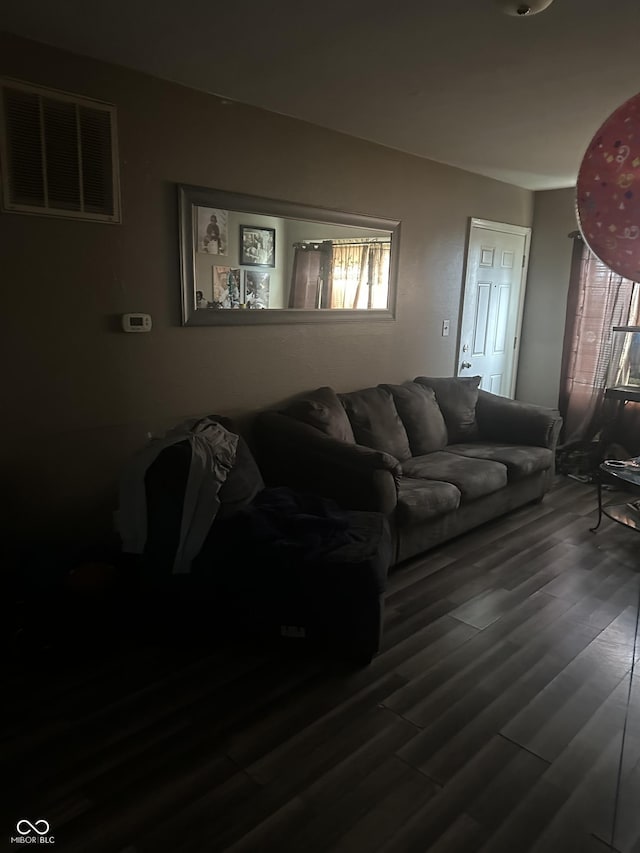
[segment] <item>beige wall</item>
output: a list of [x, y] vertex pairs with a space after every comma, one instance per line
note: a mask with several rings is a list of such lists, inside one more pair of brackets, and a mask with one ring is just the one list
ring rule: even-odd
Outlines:
[[575, 209], [575, 188], [535, 192], [534, 217], [517, 387], [516, 398], [543, 405], [557, 407], [568, 287], [573, 240], [568, 239], [568, 234], [577, 228]]
[[[7, 214], [0, 216], [3, 298], [2, 326], [6, 439], [2, 445], [4, 492], [15, 496], [11, 521], [16, 530], [80, 530], [107, 524], [120, 465], [146, 436], [188, 416], [214, 411], [244, 418], [255, 409], [270, 406], [297, 391], [329, 383], [339, 391], [408, 379], [418, 373], [453, 374], [468, 219], [473, 216], [523, 225], [532, 224], [532, 196], [530, 192], [303, 123], [11, 37], [0, 35], [0, 74], [116, 103], [118, 115], [124, 224], [116, 226]], [[194, 184], [402, 220], [397, 316], [395, 321], [259, 327], [181, 328], [176, 183]], [[118, 331], [118, 314], [131, 311], [150, 312], [154, 326], [150, 335], [127, 335]], [[451, 319], [451, 337], [440, 337], [441, 320]]]

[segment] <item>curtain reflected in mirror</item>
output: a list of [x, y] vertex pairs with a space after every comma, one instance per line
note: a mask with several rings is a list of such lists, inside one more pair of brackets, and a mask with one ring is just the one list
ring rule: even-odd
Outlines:
[[388, 304], [389, 266], [391, 246], [390, 238], [357, 239], [298, 243], [294, 245], [294, 260], [288, 307], [309, 309], [320, 308], [359, 310], [386, 309]]

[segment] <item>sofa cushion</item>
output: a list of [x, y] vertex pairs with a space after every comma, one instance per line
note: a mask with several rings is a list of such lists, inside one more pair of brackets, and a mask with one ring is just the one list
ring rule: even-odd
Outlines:
[[461, 495], [460, 490], [451, 483], [420, 479], [409, 478], [404, 476], [399, 478], [398, 487], [397, 517], [400, 524], [418, 524], [457, 509], [460, 503]]
[[401, 385], [393, 385], [385, 384], [380, 386], [390, 391], [393, 397], [396, 408], [406, 430], [412, 455], [417, 456], [443, 449], [447, 445], [448, 435], [445, 421], [436, 399], [434, 390], [415, 382], [407, 382]]
[[476, 421], [476, 406], [478, 398], [478, 390], [481, 380], [481, 376], [467, 377], [453, 377], [433, 378], [421, 376], [416, 378], [415, 382], [433, 389], [447, 426], [448, 434], [448, 443], [452, 444], [475, 439], [478, 434], [478, 427]]
[[298, 420], [313, 426], [333, 438], [350, 443], [355, 443], [355, 437], [347, 414], [335, 391], [331, 388], [325, 386], [297, 398], [284, 409], [283, 413]]
[[549, 469], [554, 463], [554, 458], [551, 450], [541, 447], [483, 442], [476, 443], [449, 445], [446, 452], [460, 455], [467, 458], [484, 459], [499, 462], [507, 466], [509, 480], [517, 480], [532, 474]]
[[338, 395], [347, 413], [357, 443], [389, 454], [401, 461], [412, 456], [406, 430], [397, 412], [391, 392], [381, 387], [375, 387]]
[[496, 461], [477, 459], [443, 451], [437, 451], [426, 455], [410, 459], [403, 463], [403, 473], [406, 477], [438, 481], [453, 484], [460, 490], [463, 501], [473, 500], [495, 492], [507, 485], [507, 470], [505, 465]]

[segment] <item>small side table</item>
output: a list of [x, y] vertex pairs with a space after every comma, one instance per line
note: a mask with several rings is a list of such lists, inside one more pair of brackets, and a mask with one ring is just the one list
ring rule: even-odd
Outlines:
[[598, 528], [604, 516], [631, 529], [640, 531], [640, 514], [629, 507], [626, 500], [615, 499], [608, 503], [603, 503], [602, 496], [603, 479], [611, 481], [620, 481], [630, 487], [630, 492], [640, 495], [640, 456], [626, 461], [620, 465], [604, 462], [599, 466], [597, 481], [598, 505], [598, 520], [596, 526], [589, 529], [594, 533]]

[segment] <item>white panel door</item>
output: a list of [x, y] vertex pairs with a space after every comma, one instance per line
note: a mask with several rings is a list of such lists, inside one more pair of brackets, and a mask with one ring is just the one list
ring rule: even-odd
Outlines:
[[467, 269], [458, 355], [458, 375], [481, 375], [481, 388], [499, 395], [514, 397], [519, 339], [523, 303], [526, 261], [530, 229], [472, 219], [467, 260]]

